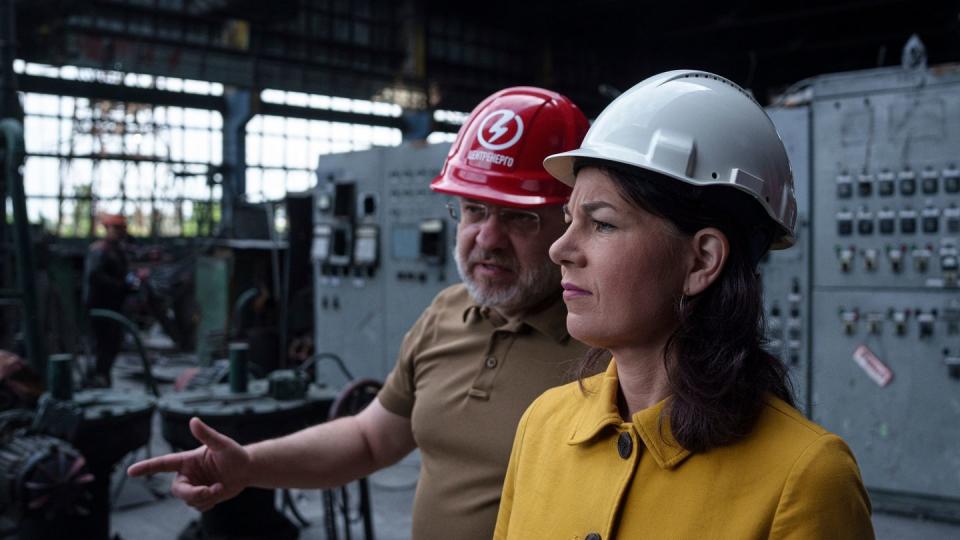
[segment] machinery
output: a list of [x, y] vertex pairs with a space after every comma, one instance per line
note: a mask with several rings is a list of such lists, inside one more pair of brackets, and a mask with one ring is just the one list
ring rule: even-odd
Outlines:
[[[285, 435], [327, 420], [329, 410], [337, 394], [332, 389], [311, 384], [300, 371], [278, 370], [270, 373], [266, 379], [248, 381], [247, 344], [230, 344], [230, 364], [229, 383], [169, 394], [160, 400], [159, 406], [163, 436], [176, 451], [194, 448], [199, 445], [189, 430], [189, 419], [196, 416], [218, 431], [244, 444]], [[275, 490], [248, 488], [235, 497], [203, 513], [199, 521], [192, 522], [179, 536], [182, 540], [231, 538], [296, 539], [300, 530], [274, 507]]]
[[910, 511], [916, 508], [933, 515], [960, 518], [960, 483], [952, 472], [960, 469], [960, 456], [955, 446], [960, 437], [956, 396], [960, 386], [960, 293], [958, 286], [958, 243], [960, 236], [960, 175], [956, 153], [960, 137], [954, 130], [960, 109], [960, 71], [948, 68], [941, 70], [880, 70], [820, 77], [814, 81], [811, 109], [813, 152], [813, 227], [814, 231], [812, 316], [817, 325], [812, 342], [812, 416], [850, 442], [877, 507]]
[[65, 522], [82, 520], [84, 515], [90, 515], [93, 496], [92, 485], [95, 479], [84, 458], [77, 449], [62, 439], [34, 432], [30, 429], [35, 415], [31, 411], [14, 409], [0, 413], [0, 507], [5, 517], [16, 523], [20, 538], [52, 538], [49, 534], [62, 527]]
[[404, 335], [439, 290], [459, 281], [453, 258], [455, 224], [449, 219], [444, 203], [446, 198], [429, 190], [430, 181], [437, 175], [449, 149], [448, 144], [425, 146], [408, 145], [321, 157], [317, 172], [318, 180], [314, 198], [314, 236], [311, 254], [314, 270], [316, 351], [336, 354], [345, 359], [356, 376], [383, 380], [392, 367]]
[[763, 266], [769, 342], [795, 370], [795, 380], [807, 389], [799, 395], [806, 411], [814, 420], [843, 437], [853, 450], [876, 509], [954, 520], [960, 519], [960, 453], [955, 449], [960, 433], [957, 417], [960, 382], [960, 292], [958, 288], [958, 249], [960, 242], [960, 163], [956, 156], [960, 135], [955, 128], [960, 109], [960, 71], [954, 65], [928, 69], [921, 65], [819, 76], [804, 83], [804, 105], [770, 111], [790, 152], [797, 181], [800, 218], [799, 244], [792, 250], [772, 255]]
[[110, 536], [109, 516], [110, 508], [109, 482], [114, 466], [129, 452], [146, 444], [150, 438], [153, 401], [142, 394], [109, 390], [88, 390], [73, 394], [70, 376], [70, 356], [56, 354], [50, 361], [50, 392], [42, 396], [37, 411], [13, 409], [0, 414], [0, 513], [16, 523], [17, 538], [24, 540], [50, 540], [80, 538], [95, 540], [107, 540]]

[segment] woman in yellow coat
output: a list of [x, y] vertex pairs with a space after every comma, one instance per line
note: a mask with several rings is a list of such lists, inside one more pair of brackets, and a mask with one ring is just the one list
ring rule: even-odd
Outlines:
[[619, 97], [596, 119], [580, 149], [548, 157], [544, 167], [574, 190], [565, 211], [570, 228], [551, 248], [551, 258], [562, 267], [569, 334], [595, 348], [591, 357], [614, 356], [606, 371], [545, 393], [529, 407], [519, 425], [506, 478], [495, 535], [499, 539], [749, 539], [762, 538], [871, 539], [870, 505], [853, 455], [843, 441], [797, 412], [783, 363], [762, 349], [762, 292], [756, 265], [766, 250], [788, 248], [794, 241], [796, 205], [787, 154], [770, 120], [750, 95], [731, 82], [706, 72], [673, 71], [650, 78]]

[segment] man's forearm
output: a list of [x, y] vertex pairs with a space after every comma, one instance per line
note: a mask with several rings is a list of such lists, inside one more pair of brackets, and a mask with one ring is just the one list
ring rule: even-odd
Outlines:
[[308, 428], [288, 436], [252, 444], [246, 447], [252, 460], [246, 481], [248, 485], [267, 488], [281, 487], [311, 489], [323, 488], [342, 485], [394, 463], [413, 450], [415, 446], [409, 419], [390, 413], [376, 400], [357, 416], [343, 418]]
[[374, 458], [355, 417], [346, 417], [308, 428], [287, 436], [251, 444], [246, 447], [252, 458], [248, 482], [252, 486], [266, 488], [290, 488], [313, 489], [337, 486], [366, 475], [377, 469]]

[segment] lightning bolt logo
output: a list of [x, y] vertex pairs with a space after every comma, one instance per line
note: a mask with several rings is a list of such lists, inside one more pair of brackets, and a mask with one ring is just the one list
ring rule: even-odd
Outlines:
[[[478, 132], [478, 139], [481, 145], [490, 150], [502, 150], [510, 147], [517, 143], [522, 136], [524, 129], [522, 118], [513, 111], [506, 109], [501, 109], [492, 112], [482, 119]], [[502, 139], [515, 126], [516, 133], [510, 139], [504, 142], [497, 143], [497, 141]]]
[[499, 117], [489, 129], [489, 131], [494, 135], [487, 141], [493, 143], [507, 132], [507, 127], [505, 126], [512, 118], [506, 115], [503, 115]]

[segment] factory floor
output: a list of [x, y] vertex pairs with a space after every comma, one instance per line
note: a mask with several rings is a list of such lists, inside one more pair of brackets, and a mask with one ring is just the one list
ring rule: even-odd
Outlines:
[[[125, 479], [122, 472], [129, 463], [147, 456], [147, 449], [142, 449], [126, 457], [114, 473], [113, 484], [114, 501], [111, 516], [111, 528], [114, 538], [121, 540], [173, 540], [193, 521], [201, 515], [168, 494], [171, 475], [160, 475], [147, 479]], [[399, 463], [372, 475], [369, 480], [371, 490], [374, 536], [380, 540], [401, 540], [410, 538], [412, 504], [419, 468], [419, 454], [415, 452]], [[939, 522], [875, 512], [873, 519], [877, 538], [883, 540], [952, 540], [960, 538], [960, 524]], [[303, 540], [319, 540], [328, 538], [324, 523], [322, 496], [320, 491], [313, 490], [303, 491], [295, 490], [291, 492], [297, 510], [308, 524], [301, 529], [299, 538]], [[169, 447], [160, 435], [158, 415], [154, 416], [153, 436], [149, 448], [150, 455], [159, 455], [169, 451]], [[132, 361], [120, 361], [114, 379], [118, 388], [137, 388], [142, 384], [125, 377], [123, 365], [130, 366]], [[364, 539], [362, 524], [354, 511], [351, 538]], [[342, 517], [337, 516], [340, 527], [339, 538], [347, 538], [342, 529]], [[169, 382], [161, 385], [161, 393], [172, 391]], [[297, 521], [290, 511], [285, 515], [293, 522]], [[351, 502], [355, 505], [357, 492], [353, 492]]]
[[[199, 518], [200, 514], [168, 495], [158, 499], [154, 492], [161, 491], [165, 494], [169, 484], [170, 474], [150, 481], [131, 479], [127, 481], [111, 515], [111, 530], [123, 540], [174, 540], [190, 522]], [[418, 459], [414, 454], [398, 464], [375, 474], [369, 479], [374, 520], [373, 527], [375, 537], [380, 540], [402, 540], [410, 538], [412, 502], [418, 468]], [[310, 525], [301, 529], [299, 539], [304, 540], [319, 540], [328, 538], [324, 524], [321, 491], [301, 491], [293, 490], [293, 494], [297, 509]], [[362, 523], [356, 518], [351, 527], [351, 538], [364, 539]], [[339, 539], [347, 538], [343, 531], [342, 517], [338, 516]], [[295, 523], [295, 518], [288, 512], [287, 517]], [[355, 492], [351, 502], [356, 503]]]

